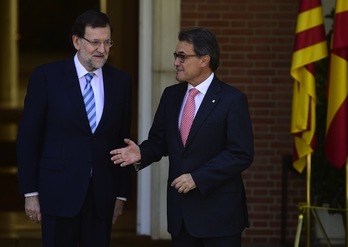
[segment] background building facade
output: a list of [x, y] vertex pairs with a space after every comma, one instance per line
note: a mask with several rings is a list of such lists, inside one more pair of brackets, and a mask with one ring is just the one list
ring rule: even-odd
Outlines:
[[[251, 0], [133, 0], [111, 1], [44, 1], [7, 0], [2, 2], [3, 26], [7, 33], [2, 40], [7, 56], [1, 56], [2, 73], [0, 80], [0, 152], [3, 157], [0, 161], [1, 174], [12, 184], [13, 189], [3, 192], [11, 198], [11, 203], [0, 207], [2, 211], [21, 211], [21, 198], [14, 196], [16, 184], [10, 179], [15, 179], [16, 173], [13, 147], [15, 142], [16, 128], [20, 114], [27, 81], [32, 69], [43, 62], [52, 61], [73, 53], [69, 43], [69, 29], [76, 15], [88, 8], [105, 8], [114, 26], [114, 45], [110, 59], [111, 64], [129, 72], [134, 80], [134, 106], [132, 138], [140, 141], [146, 138], [158, 101], [164, 87], [176, 83], [172, 55], [176, 45], [178, 31], [182, 28], [194, 26], [203, 26], [214, 32], [220, 44], [221, 54], [221, 63], [216, 73], [219, 78], [242, 90], [248, 96], [255, 137], [255, 159], [252, 165], [244, 174], [250, 217], [250, 228], [246, 230], [243, 241], [247, 244], [259, 243], [279, 245], [293, 243], [297, 224], [298, 204], [305, 201], [305, 175], [294, 171], [289, 160], [292, 150], [292, 138], [290, 134], [291, 103], [292, 97], [293, 81], [289, 74], [291, 62], [299, 0], [271, 0], [267, 1]], [[136, 215], [134, 227], [139, 234], [146, 234], [158, 239], [168, 238], [166, 231], [165, 208], [166, 158], [158, 164], [146, 169], [134, 177], [134, 198], [130, 199], [127, 210]]]

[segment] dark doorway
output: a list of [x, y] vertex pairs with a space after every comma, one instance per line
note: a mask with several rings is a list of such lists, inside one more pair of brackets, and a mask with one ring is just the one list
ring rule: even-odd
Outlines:
[[[18, 79], [20, 104], [22, 106], [29, 77], [34, 68], [44, 63], [64, 59], [75, 54], [70, 41], [70, 29], [75, 19], [79, 14], [88, 9], [99, 9], [99, 0], [18, 0], [18, 27], [19, 31], [18, 48], [19, 74]], [[18, 236], [13, 228], [19, 226], [21, 231], [38, 231], [39, 227], [33, 224], [23, 217], [24, 201], [23, 196], [18, 194], [17, 187], [16, 155], [15, 151], [16, 135], [7, 135], [9, 125], [16, 131], [21, 113], [21, 107], [14, 109], [0, 106], [0, 183], [1, 193], [5, 199], [0, 204], [0, 232], [3, 237], [8, 232], [9, 236]], [[108, 0], [107, 5], [107, 13], [110, 18], [114, 29], [113, 38], [115, 44], [112, 48], [108, 63], [128, 72], [133, 77], [133, 111], [132, 134], [131, 138], [135, 139], [137, 135], [136, 117], [137, 113], [138, 63], [138, 12], [139, 0]], [[133, 175], [133, 193], [127, 204], [125, 214], [121, 220], [123, 226], [122, 231], [135, 231], [136, 187], [136, 177]], [[120, 226], [115, 227], [118, 231]]]

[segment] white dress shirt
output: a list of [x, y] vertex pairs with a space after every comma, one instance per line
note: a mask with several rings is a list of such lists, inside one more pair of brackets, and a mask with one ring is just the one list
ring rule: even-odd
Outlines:
[[[209, 87], [214, 77], [214, 73], [212, 73], [207, 79], [195, 87], [196, 89], [200, 91], [200, 93], [195, 96], [195, 111], [194, 116], [196, 116], [196, 114], [200, 106]], [[194, 87], [190, 84], [188, 84], [187, 90], [183, 101], [182, 104], [180, 112], [178, 122], [178, 126], [180, 130], [180, 125], [182, 117], [183, 111], [185, 105], [189, 94], [189, 90], [193, 88]]]
[[86, 80], [84, 76], [88, 73], [94, 73], [94, 75], [90, 83], [93, 89], [95, 99], [96, 109], [96, 121], [97, 127], [99, 123], [103, 112], [104, 102], [104, 89], [103, 80], [102, 69], [100, 68], [94, 71], [90, 72], [85, 69], [81, 64], [78, 59], [76, 54], [74, 58], [75, 67], [76, 69], [80, 84], [81, 92], [83, 96], [84, 89], [86, 85]]

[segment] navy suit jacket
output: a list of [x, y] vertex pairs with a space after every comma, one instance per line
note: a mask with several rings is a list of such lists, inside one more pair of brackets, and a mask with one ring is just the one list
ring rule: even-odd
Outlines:
[[[179, 232], [184, 221], [188, 232], [195, 237], [216, 237], [229, 236], [241, 233], [248, 225], [248, 218], [245, 192], [241, 174], [253, 162], [253, 135], [246, 95], [234, 88], [224, 83], [215, 76], [195, 117], [185, 148], [182, 143], [178, 126], [178, 120], [183, 99], [187, 89], [187, 83], [180, 83], [166, 88], [163, 93], [147, 140], [140, 145], [141, 151], [141, 169], [164, 156], [169, 156], [169, 172], [167, 188], [167, 201], [168, 229], [169, 233], [176, 236]], [[185, 194], [178, 193], [176, 189], [169, 186], [174, 179], [185, 173], [191, 173], [197, 188]]]
[[42, 214], [67, 217], [77, 215], [84, 201], [90, 179], [91, 167], [93, 171], [93, 187], [97, 210], [101, 217], [108, 217], [112, 215], [115, 201], [117, 196], [128, 197], [130, 190], [130, 169], [126, 169], [113, 165], [109, 151], [124, 146], [123, 139], [130, 136], [131, 100], [131, 81], [129, 75], [105, 64], [102, 69], [104, 85], [104, 108], [102, 116], [96, 131], [92, 134], [87, 117], [77, 74], [72, 58], [67, 60], [43, 65], [34, 70], [29, 81], [22, 118], [18, 134], [17, 145], [19, 188], [21, 194], [38, 191]]

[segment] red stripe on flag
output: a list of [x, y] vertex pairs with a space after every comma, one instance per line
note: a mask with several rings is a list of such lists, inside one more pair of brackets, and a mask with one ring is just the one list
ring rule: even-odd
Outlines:
[[312, 63], [305, 65], [305, 67], [314, 77], [315, 75], [315, 63]]
[[345, 12], [341, 12], [336, 14], [335, 17], [334, 33], [335, 35], [333, 40], [332, 49], [333, 47], [332, 52], [337, 55], [345, 59], [346, 60], [348, 60], [348, 49], [347, 51], [348, 45], [348, 32], [347, 28], [348, 18], [348, 13], [346, 10]]
[[325, 40], [325, 30], [324, 30], [322, 25], [318, 25], [318, 26], [308, 29], [302, 32], [296, 34], [295, 38], [295, 42], [294, 51], [295, 51], [314, 45], [321, 42]]
[[304, 1], [301, 1], [300, 4], [299, 9], [299, 13], [306, 11], [313, 8], [321, 6], [321, 1], [319, 0], [308, 0]]
[[347, 157], [348, 149], [347, 151], [348, 145], [348, 132], [347, 128], [348, 124], [348, 99], [346, 99], [340, 107], [336, 113], [331, 123], [326, 135], [331, 137], [326, 139], [326, 154], [327, 158], [331, 164], [340, 169], [345, 164]]

